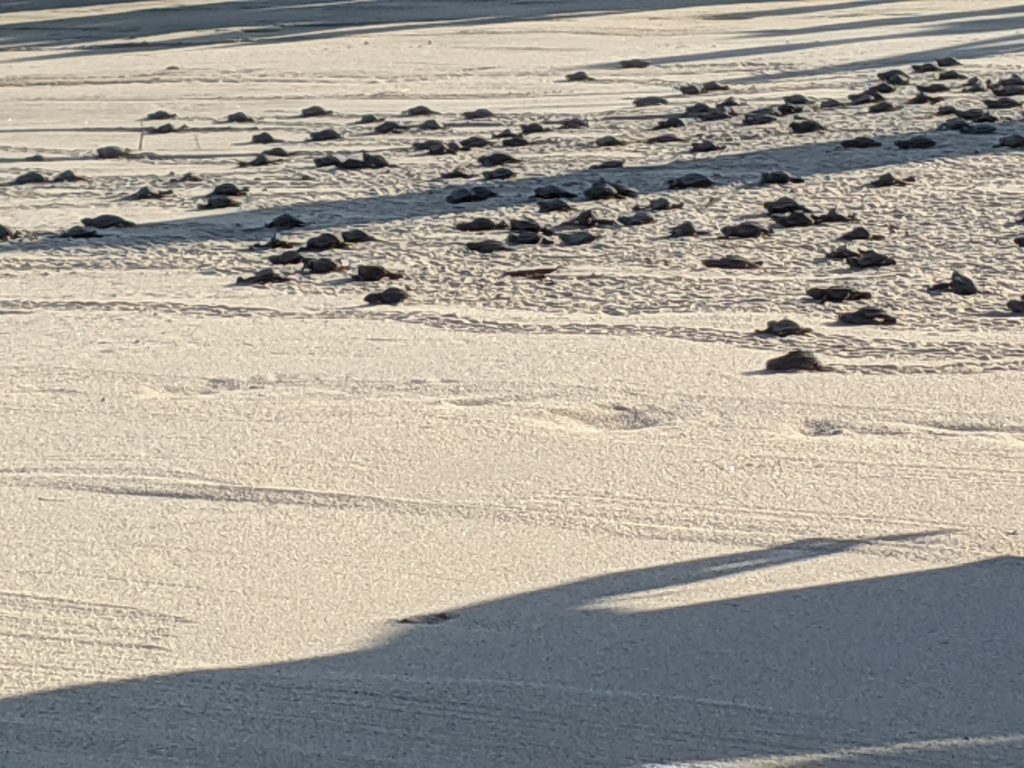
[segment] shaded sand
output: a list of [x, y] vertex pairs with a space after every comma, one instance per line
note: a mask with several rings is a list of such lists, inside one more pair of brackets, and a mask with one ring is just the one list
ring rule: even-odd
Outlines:
[[[779, 125], [692, 124], [676, 131], [686, 144], [646, 144], [657, 118], [701, 99], [673, 91], [675, 84], [719, 79], [753, 107], [791, 93], [844, 98], [889, 66], [956, 54], [965, 74], [991, 79], [1022, 69], [1019, 7], [1009, 2], [654, 2], [468, 3], [88, 3], [45, 0], [2, 8], [0, 178], [74, 168], [87, 182], [0, 188], [0, 220], [24, 236], [0, 247], [0, 388], [6, 412], [0, 448], [0, 764], [6, 768], [412, 766], [998, 767], [1024, 763], [1024, 574], [1020, 503], [1024, 472], [1024, 321], [1004, 312], [1005, 300], [1024, 292], [1024, 260], [1014, 243], [1024, 157], [992, 146], [1020, 126], [1021, 109], [1000, 114], [996, 137], [935, 133], [937, 148], [908, 155], [891, 144], [942, 122], [926, 104], [868, 117], [863, 108], [811, 112], [828, 133], [796, 137]], [[581, 189], [599, 176], [587, 166], [614, 157], [627, 166], [607, 176], [682, 204], [647, 227], [608, 230], [594, 246], [472, 254], [452, 224], [474, 216], [537, 216], [529, 195], [540, 182]], [[438, 173], [497, 149], [429, 159], [407, 149], [430, 131], [379, 136], [353, 122], [368, 111], [392, 118], [418, 103], [433, 107], [448, 139], [583, 115], [589, 127], [538, 134], [496, 199], [456, 212]], [[286, 239], [360, 226], [380, 239], [343, 252], [342, 262], [402, 266], [411, 300], [397, 308], [364, 308], [364, 287], [341, 275], [305, 276], [265, 289], [232, 285], [266, 263], [264, 222], [287, 210], [310, 223]], [[863, 274], [823, 259], [846, 225], [780, 231], [757, 243], [662, 237], [683, 218], [709, 230], [761, 215], [764, 201], [782, 195], [856, 214], [897, 266]], [[836, 327], [837, 308], [805, 302], [806, 287], [834, 282], [869, 288], [900, 320], [893, 328]], [[763, 376], [764, 361], [799, 346], [815, 350], [834, 373]], [[93, 241], [57, 240], [51, 234], [106, 211], [140, 224]], [[316, 170], [313, 155], [383, 152], [395, 167], [371, 173]], [[293, 157], [267, 168], [239, 168], [260, 129], [281, 137]], [[238, 209], [196, 211], [200, 197], [223, 180], [251, 187]], [[924, 288], [962, 268], [983, 290], [977, 297], [930, 296]], [[815, 329], [797, 341], [757, 338], [750, 331], [784, 315]], [[764, 259], [763, 269], [740, 274], [703, 269], [701, 259], [725, 255]], [[140, 137], [140, 118], [161, 107], [189, 132]], [[714, 189], [666, 193], [667, 180], [693, 170], [714, 176]], [[864, 184], [886, 170], [918, 179], [906, 188], [865, 191]], [[561, 264], [544, 282], [500, 278], [505, 269]], [[837, 141], [867, 132], [886, 144], [877, 151], [839, 151]], [[769, 169], [807, 177], [796, 189], [756, 186]], [[175, 190], [160, 201], [124, 202], [143, 183]], [[108, 143], [133, 149], [135, 158], [100, 162], [91, 153]], [[691, 157], [689, 143], [705, 137], [726, 145], [722, 154]], [[330, 126], [344, 139], [311, 146], [307, 132]], [[631, 211], [635, 199], [594, 204], [607, 217]], [[337, 114], [300, 121], [298, 110], [317, 102]], [[669, 106], [635, 109], [633, 98], [666, 96]], [[256, 126], [223, 123], [237, 109], [258, 117]], [[485, 106], [495, 119], [466, 122], [460, 112]], [[657, 66], [623, 71], [618, 60], [645, 57]], [[565, 83], [564, 74], [581, 68], [598, 82]], [[625, 147], [592, 146], [605, 133], [623, 137]], [[167, 183], [188, 170], [205, 178], [191, 185]], [[955, 94], [951, 103], [977, 107], [979, 96]]]

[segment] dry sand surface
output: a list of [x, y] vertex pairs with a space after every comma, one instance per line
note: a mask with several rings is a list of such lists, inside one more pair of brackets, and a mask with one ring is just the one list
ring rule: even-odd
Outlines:
[[[1024, 7], [1009, 0], [730, 2], [729, 0], [8, 0], [0, 3], [0, 222], [21, 235], [0, 247], [0, 766], [4, 768], [640, 768], [643, 766], [937, 768], [1024, 766], [1024, 315], [1012, 315], [1006, 302], [1024, 293], [1024, 153], [995, 145], [1020, 129], [1021, 107], [999, 108], [991, 135], [938, 130], [940, 105], [983, 109], [989, 93], [963, 92], [964, 81], [913, 73], [914, 83], [950, 85], [942, 104], [908, 104], [913, 86], [896, 91], [894, 112], [872, 113], [846, 97], [878, 82], [875, 73], [954, 55], [955, 69], [986, 82], [1024, 71]], [[378, 239], [325, 254], [344, 267], [381, 263], [404, 274], [409, 300], [370, 308], [362, 301], [381, 284], [352, 281], [348, 271], [312, 275], [287, 265], [285, 284], [234, 286], [273, 253], [250, 248], [272, 234], [264, 225], [286, 211], [307, 223], [279, 236], [299, 244], [316, 234], [359, 227]], [[588, 207], [611, 220], [660, 195], [681, 207], [655, 213], [653, 224], [596, 228], [590, 245], [520, 246], [485, 256], [464, 244], [508, 233], [461, 233], [453, 225], [476, 216], [534, 218], [551, 227]], [[835, 207], [883, 239], [849, 245], [883, 252], [895, 265], [856, 271], [827, 255], [853, 223], [781, 229], [757, 240], [719, 240], [718, 228], [743, 221], [768, 223], [762, 203], [788, 194], [817, 213]], [[479, 157], [504, 150], [519, 160], [512, 180], [487, 182], [499, 196], [456, 207], [445, 201], [454, 187], [481, 183]], [[794, 135], [790, 118], [744, 126], [743, 115], [799, 92], [813, 101], [799, 117], [825, 125], [825, 132]], [[652, 130], [667, 115], [735, 96], [737, 117]], [[765, 361], [797, 347], [814, 351], [831, 372], [763, 375]], [[456, 155], [411, 152], [413, 141], [483, 136], [494, 145]], [[577, 195], [572, 212], [540, 214], [531, 195], [539, 184], [559, 184]], [[66, 240], [55, 235], [94, 216], [118, 214], [138, 225]], [[416, 127], [428, 116], [402, 117], [409, 107], [427, 105], [441, 128], [377, 134], [364, 113]], [[391, 166], [371, 171], [314, 167], [314, 157], [383, 154]], [[842, 326], [836, 315], [873, 302], [899, 321], [893, 326]], [[835, 284], [871, 291], [872, 302], [819, 304], [805, 290]], [[199, 211], [204, 195], [221, 182], [249, 188], [237, 207]], [[640, 195], [587, 203], [579, 193], [603, 175]], [[962, 270], [978, 284], [977, 295], [930, 294], [925, 288]], [[814, 330], [788, 339], [753, 336], [768, 320], [789, 317]], [[240, 167], [268, 146], [251, 144], [266, 130], [289, 155], [262, 167]], [[758, 270], [713, 270], [702, 259], [737, 256], [765, 262]], [[528, 144], [508, 149], [493, 134], [537, 122]], [[521, 267], [559, 266], [549, 278], [524, 281], [501, 273]], [[803, 184], [760, 186], [760, 173], [777, 170], [804, 177]], [[669, 179], [705, 173], [716, 185], [668, 191]], [[667, 230], [686, 219], [713, 235], [666, 239]], [[907, 187], [866, 188], [884, 171], [915, 179]], [[730, 91], [688, 96], [676, 88], [720, 80]], [[899, 150], [894, 141], [927, 132], [933, 149]], [[841, 149], [838, 142], [858, 135], [877, 137], [881, 146]], [[122, 146], [126, 159], [96, 159], [97, 148]], [[166, 198], [128, 202], [146, 184]], [[315, 103], [334, 113], [316, 119], [296, 115]], [[690, 153], [694, 140], [711, 139], [722, 149]], [[310, 131], [336, 129], [340, 138], [309, 142]], [[620, 60], [642, 57], [653, 66], [623, 70]], [[664, 97], [668, 103], [636, 108], [635, 97]], [[5, 184], [32, 170], [44, 183]], [[617, 135], [623, 146], [596, 147], [598, 136]], [[620, 169], [588, 171], [596, 162], [622, 160]], [[568, 83], [564, 75], [582, 69], [595, 79]], [[461, 114], [482, 107], [495, 114], [480, 121]], [[457, 166], [476, 178], [438, 178]], [[243, 110], [255, 124], [225, 122]], [[52, 183], [71, 169], [82, 181]], [[158, 108], [177, 116], [145, 121]]]

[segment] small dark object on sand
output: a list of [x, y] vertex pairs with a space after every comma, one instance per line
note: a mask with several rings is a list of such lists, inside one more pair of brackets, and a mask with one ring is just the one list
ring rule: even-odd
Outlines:
[[287, 282], [291, 279], [268, 267], [259, 270], [249, 277], [238, 277], [236, 280], [236, 285], [258, 285]]
[[803, 183], [804, 179], [800, 177], [795, 176], [783, 171], [770, 171], [761, 173], [760, 180], [760, 185], [777, 185], [795, 183]]
[[463, 118], [467, 120], [489, 119], [495, 117], [494, 113], [491, 110], [484, 108], [463, 112]]
[[794, 119], [790, 124], [790, 131], [795, 134], [803, 134], [824, 131], [825, 127], [816, 121], [809, 119]]
[[892, 257], [885, 255], [873, 250], [868, 250], [857, 253], [853, 253], [846, 256], [846, 262], [851, 269], [857, 269], [878, 268], [884, 266], [896, 265], [896, 260]]
[[226, 122], [231, 123], [254, 123], [255, 121], [252, 117], [243, 112], [236, 112], [228, 115], [226, 118]]
[[766, 328], [761, 330], [756, 330], [754, 333], [761, 335], [771, 335], [781, 337], [787, 337], [793, 335], [800, 335], [809, 333], [811, 329], [800, 326], [797, 322], [787, 318], [777, 320], [769, 321]]
[[588, 244], [597, 240], [597, 236], [582, 229], [581, 231], [559, 232], [558, 236], [563, 246], [576, 246]]
[[466, 248], [474, 252], [484, 254], [488, 254], [510, 250], [508, 246], [499, 241], [491, 239], [471, 242], [465, 244]]
[[97, 157], [101, 159], [117, 159], [126, 158], [129, 154], [127, 150], [123, 148], [114, 146], [105, 146], [96, 150]]
[[937, 283], [928, 288], [929, 292], [951, 292], [958, 295], [967, 296], [976, 294], [978, 290], [973, 280], [958, 271], [954, 271], [949, 281]]
[[11, 186], [20, 186], [24, 185], [45, 183], [47, 180], [43, 174], [36, 171], [29, 171], [20, 175], [10, 182]]
[[456, 205], [482, 201], [497, 196], [497, 193], [487, 187], [479, 186], [469, 188], [462, 188], [452, 191], [446, 198], [447, 202]]
[[198, 207], [202, 210], [214, 210], [232, 207], [240, 207], [241, 201], [236, 197], [225, 195], [211, 193], [205, 197]]
[[490, 231], [507, 228], [506, 224], [484, 217], [478, 217], [468, 221], [455, 223], [455, 229], [459, 231], [471, 232], [482, 231]]
[[[409, 295], [406, 291], [400, 288], [392, 286], [381, 292], [367, 294], [364, 298], [365, 302], [371, 305], [396, 305], [406, 300]], [[404, 620], [408, 623], [426, 623], [424, 622], [413, 622], [410, 620]]]
[[252, 136], [251, 143], [258, 144], [264, 144], [277, 143], [280, 141], [275, 138], [268, 132], [262, 132]]
[[756, 238], [768, 235], [772, 232], [771, 228], [754, 222], [742, 222], [737, 224], [723, 226], [720, 231], [723, 238]]
[[307, 107], [302, 109], [300, 115], [301, 117], [306, 118], [328, 116], [333, 114], [333, 112], [315, 104], [314, 106]]
[[76, 225], [58, 235], [64, 238], [80, 239], [91, 238], [96, 238], [100, 237], [99, 233], [94, 229], [80, 225]]
[[668, 188], [672, 190], [691, 189], [701, 189], [714, 186], [714, 182], [705, 175], [698, 173], [687, 173], [682, 176], [671, 179], [668, 184]]
[[551, 267], [528, 268], [512, 270], [503, 273], [502, 277], [520, 277], [530, 279], [540, 279], [546, 277], [560, 268], [557, 266]]
[[800, 349], [790, 351], [784, 355], [768, 360], [765, 367], [767, 371], [772, 372], [819, 371], [827, 370], [813, 353]]
[[872, 293], [841, 286], [830, 286], [828, 287], [814, 287], [807, 290], [806, 293], [812, 300], [820, 302], [839, 302], [860, 300], [864, 300], [872, 298]]
[[698, 230], [691, 221], [685, 221], [672, 227], [668, 236], [670, 238], [677, 238], [690, 237], [709, 234], [709, 231]]
[[752, 261], [745, 258], [732, 256], [733, 257], [711, 258], [702, 260], [703, 265], [710, 268], [733, 269], [752, 269], [761, 267], [764, 261]]
[[909, 176], [901, 179], [895, 176], [891, 173], [887, 172], [878, 177], [877, 179], [869, 183], [867, 186], [875, 188], [882, 188], [894, 186], [905, 186], [915, 180], [914, 176]]
[[288, 265], [303, 263], [303, 258], [300, 252], [295, 250], [289, 250], [272, 254], [268, 257], [268, 261], [272, 264], [279, 265]]
[[1008, 301], [1006, 305], [1010, 312], [1017, 314], [1024, 314], [1024, 295], [1023, 293], [1019, 299], [1012, 299]]
[[654, 217], [646, 211], [642, 210], [633, 213], [620, 215], [618, 218], [619, 223], [625, 226], [638, 226], [650, 224], [654, 222]]
[[896, 323], [896, 318], [877, 307], [862, 307], [854, 312], [842, 313], [837, 318], [839, 323], [850, 325], [892, 325]]
[[358, 281], [369, 282], [373, 282], [385, 279], [399, 279], [404, 276], [403, 272], [390, 270], [382, 266], [378, 265], [358, 264], [354, 279]]
[[876, 148], [882, 146], [880, 142], [870, 137], [864, 136], [859, 136], [854, 138], [841, 141], [840, 144], [843, 148], [849, 149], [854, 148], [858, 149], [865, 148]]
[[619, 62], [620, 67], [625, 69], [634, 68], [646, 68], [651, 66], [651, 62], [641, 59], [627, 59]]
[[301, 259], [303, 264], [303, 270], [308, 271], [314, 274], [327, 274], [338, 270], [339, 266], [335, 261], [327, 257], [305, 257]]
[[576, 82], [591, 81], [595, 79], [584, 71], [578, 71], [566, 75], [564, 80], [571, 82]]
[[898, 139], [894, 142], [897, 147], [904, 150], [921, 149], [929, 149], [936, 146], [935, 140], [927, 136], [921, 135], [916, 135], [905, 139]]
[[321, 233], [308, 239], [303, 247], [306, 250], [317, 252], [321, 252], [326, 250], [344, 248], [345, 246], [344, 242], [332, 233]]
[[81, 219], [82, 224], [86, 227], [97, 229], [119, 228], [134, 227], [134, 223], [116, 215], [110, 214], [102, 214], [93, 218], [85, 218]]
[[288, 213], [282, 213], [273, 219], [264, 226], [267, 228], [281, 230], [305, 227], [306, 223], [300, 219]]
[[354, 228], [342, 231], [342, 240], [346, 243], [360, 243], [376, 241], [377, 239], [363, 230]]
[[171, 194], [171, 190], [155, 190], [148, 186], [143, 186], [133, 193], [125, 197], [125, 200], [134, 201], [141, 201], [146, 200], [161, 199]]
[[312, 142], [327, 141], [338, 140], [342, 138], [340, 134], [335, 129], [327, 128], [311, 132], [308, 140]]
[[883, 238], [880, 236], [872, 236], [868, 230], [862, 226], [858, 226], [838, 237], [838, 240], [842, 241], [867, 240], [879, 240]]
[[175, 119], [178, 115], [162, 110], [158, 110], [147, 115], [143, 120], [168, 120]]

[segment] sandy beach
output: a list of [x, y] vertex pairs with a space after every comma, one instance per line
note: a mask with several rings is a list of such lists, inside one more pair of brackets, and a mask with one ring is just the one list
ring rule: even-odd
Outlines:
[[[1002, 141], [1024, 131], [1021, 106], [990, 107], [992, 83], [1024, 71], [1024, 7], [1010, 0], [855, 1], [603, 0], [357, 2], [11, 0], [0, 5], [0, 222], [16, 235], [0, 245], [0, 564], [0, 765], [4, 768], [324, 768], [331, 766], [598, 768], [1003, 768], [1024, 764], [1024, 315], [1007, 308], [1024, 294], [1024, 152]], [[790, 227], [766, 216], [765, 202], [784, 196], [850, 221]], [[480, 254], [466, 244], [507, 238], [511, 219], [539, 220], [540, 242]], [[849, 101], [893, 68], [909, 74], [885, 111]], [[298, 253], [279, 284], [236, 285], [270, 265], [277, 236]], [[767, 375], [766, 362], [795, 349], [811, 350], [828, 370]], [[811, 286], [846, 286], [872, 293], [871, 301], [810, 301]], [[306, 239], [356, 230], [374, 239], [315, 254]], [[881, 268], [858, 269], [831, 253], [841, 245], [890, 257]], [[896, 324], [847, 325], [837, 317], [869, 304], [893, 315]], [[567, 212], [539, 212], [536, 190], [548, 184], [572, 194]], [[976, 282], [976, 295], [927, 290], [956, 270]], [[134, 223], [67, 238], [67, 230], [104, 214]], [[786, 339], [752, 333], [783, 317], [811, 330]], [[775, 227], [763, 237], [719, 238], [720, 228], [747, 222]], [[461, 206], [447, 200], [453, 190], [485, 184], [496, 196]], [[396, 306], [368, 306], [363, 296], [393, 285], [409, 295]], [[317, 166], [317, 158], [356, 159], [386, 157], [386, 168]], [[508, 180], [485, 179], [483, 157], [507, 152]], [[489, 146], [412, 150], [414, 141], [460, 142], [476, 136]], [[402, 275], [375, 283], [352, 279], [368, 263]], [[582, 229], [559, 225], [588, 208], [608, 222]], [[601, 179], [628, 190], [595, 202], [584, 196]], [[746, 117], [782, 104], [802, 106], [761, 125]], [[480, 216], [506, 229], [471, 233], [455, 227]], [[723, 120], [693, 119], [698, 102], [722, 106]], [[718, 270], [704, 262], [725, 257], [761, 266]], [[212, 188], [238, 186], [223, 207], [210, 206]], [[266, 224], [286, 213], [303, 225], [277, 232]], [[506, 275], [530, 268], [558, 268], [539, 280]], [[960, 62], [917, 73], [910, 66], [947, 57]], [[678, 188], [686, 173], [706, 175], [709, 186]], [[574, 247], [559, 235], [584, 231], [594, 240]], [[685, 219], [702, 235], [667, 237]], [[842, 148], [853, 137], [873, 137], [878, 147]], [[898, 145], [923, 134], [934, 144], [917, 150]], [[822, 131], [795, 133], [799, 120], [820, 121]], [[317, 275], [312, 258], [332, 258], [331, 272]], [[871, 188], [887, 172], [906, 185]], [[858, 225], [874, 240], [841, 240]], [[773, 171], [802, 181], [763, 184]], [[630, 225], [640, 207], [654, 222]]]

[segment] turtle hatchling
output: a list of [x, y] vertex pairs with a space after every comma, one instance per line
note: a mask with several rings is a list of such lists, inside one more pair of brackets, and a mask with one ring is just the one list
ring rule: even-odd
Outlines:
[[949, 281], [937, 283], [931, 286], [928, 290], [931, 292], [951, 292], [958, 295], [967, 296], [976, 294], [978, 290], [972, 279], [963, 274], [958, 271], [954, 271]]
[[862, 307], [853, 312], [841, 313], [837, 318], [839, 323], [849, 325], [891, 325], [896, 323], [896, 318], [877, 307]]
[[786, 337], [794, 335], [801, 335], [809, 333], [811, 329], [800, 326], [797, 322], [787, 318], [782, 319], [769, 321], [765, 329], [757, 330], [754, 333], [761, 335], [771, 335], [781, 337]]
[[82, 224], [86, 227], [97, 229], [102, 229], [134, 227], [135, 224], [117, 215], [109, 214], [102, 214], [92, 218], [85, 218], [81, 219]]
[[392, 286], [383, 291], [368, 294], [364, 297], [364, 301], [368, 304], [373, 305], [396, 305], [406, 300], [409, 296], [408, 292], [400, 288]]
[[768, 360], [765, 367], [768, 372], [823, 371], [828, 370], [818, 359], [814, 354], [808, 351], [796, 349], [789, 352], [779, 357], [773, 358]]

